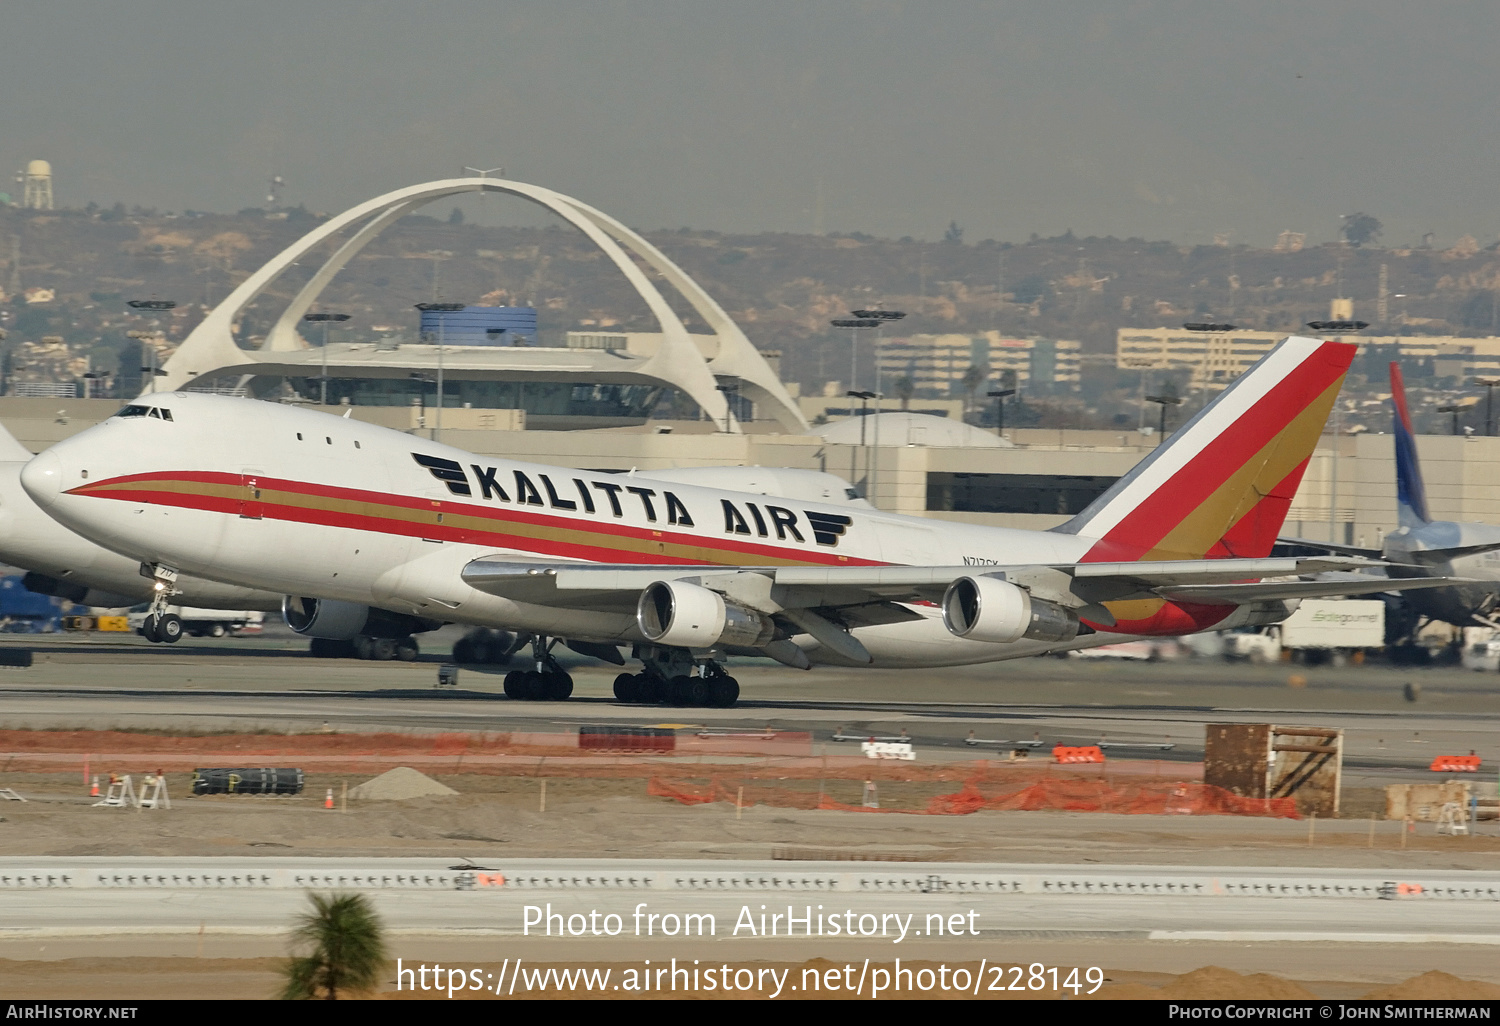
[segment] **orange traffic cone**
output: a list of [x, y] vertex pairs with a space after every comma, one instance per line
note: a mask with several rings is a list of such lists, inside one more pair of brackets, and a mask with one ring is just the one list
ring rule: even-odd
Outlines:
[[99, 779], [97, 775], [94, 775], [92, 779], [92, 784], [90, 793], [90, 797], [98, 797], [100, 793], [99, 788]]
[[328, 788], [326, 794], [324, 806], [325, 809], [332, 809], [335, 807], [331, 788]]

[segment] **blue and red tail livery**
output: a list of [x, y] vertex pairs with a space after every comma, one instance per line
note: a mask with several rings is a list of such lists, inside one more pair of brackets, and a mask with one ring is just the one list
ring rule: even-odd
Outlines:
[[1415, 435], [1405, 397], [1403, 378], [1398, 364], [1393, 362], [1389, 364], [1390, 381], [1392, 390], [1393, 420], [1397, 477], [1398, 522], [1403, 527], [1418, 527], [1431, 522], [1416, 448]]

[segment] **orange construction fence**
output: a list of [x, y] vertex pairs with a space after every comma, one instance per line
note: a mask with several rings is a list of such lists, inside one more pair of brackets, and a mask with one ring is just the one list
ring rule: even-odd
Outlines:
[[824, 791], [752, 784], [745, 777], [711, 776], [706, 782], [653, 776], [648, 782], [648, 793], [688, 804], [724, 802], [794, 808], [958, 816], [979, 811], [1077, 811], [1127, 814], [1236, 815], [1299, 819], [1295, 798], [1254, 799], [1240, 797], [1222, 788], [1196, 781], [1110, 781], [1100, 778], [1067, 778], [1031, 775], [998, 780], [981, 771], [967, 779], [958, 792], [930, 797], [924, 807], [907, 809], [875, 808], [839, 802]]

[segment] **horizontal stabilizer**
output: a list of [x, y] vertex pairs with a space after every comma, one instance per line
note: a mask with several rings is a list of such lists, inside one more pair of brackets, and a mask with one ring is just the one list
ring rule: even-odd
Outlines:
[[1413, 550], [1403, 553], [1403, 558], [1413, 563], [1426, 567], [1443, 565], [1457, 559], [1482, 554], [1500, 549], [1500, 542], [1441, 548]]
[[1381, 559], [1383, 554], [1382, 550], [1363, 547], [1342, 545], [1316, 540], [1292, 537], [1277, 537], [1277, 543], [1283, 545], [1294, 546], [1377, 560]]

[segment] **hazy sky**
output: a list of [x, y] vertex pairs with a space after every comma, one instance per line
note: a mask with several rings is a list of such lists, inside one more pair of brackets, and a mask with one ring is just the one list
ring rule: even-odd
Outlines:
[[[1196, 0], [818, 0], [727, 3], [710, 0], [255, 0], [11, 0], [0, 8], [0, 168], [13, 169], [38, 156], [54, 162], [58, 200], [230, 211], [262, 203], [270, 174], [286, 176], [285, 201], [333, 212], [390, 189], [483, 166], [575, 195], [640, 228], [689, 226], [730, 231], [814, 231], [821, 195], [825, 230], [936, 238], [954, 218], [972, 241], [1074, 232], [1206, 242], [1218, 231], [1260, 246], [1288, 227], [1320, 240], [1336, 234], [1339, 214], [1361, 209], [1385, 221], [1385, 242], [1399, 245], [1432, 230], [1441, 245], [1466, 232], [1491, 243], [1500, 231], [1495, 182], [1500, 176], [1500, 4], [1477, 2], [1417, 4], [1380, 0], [1211, 4]], [[521, 219], [510, 201], [466, 199], [466, 210], [493, 224]]]

